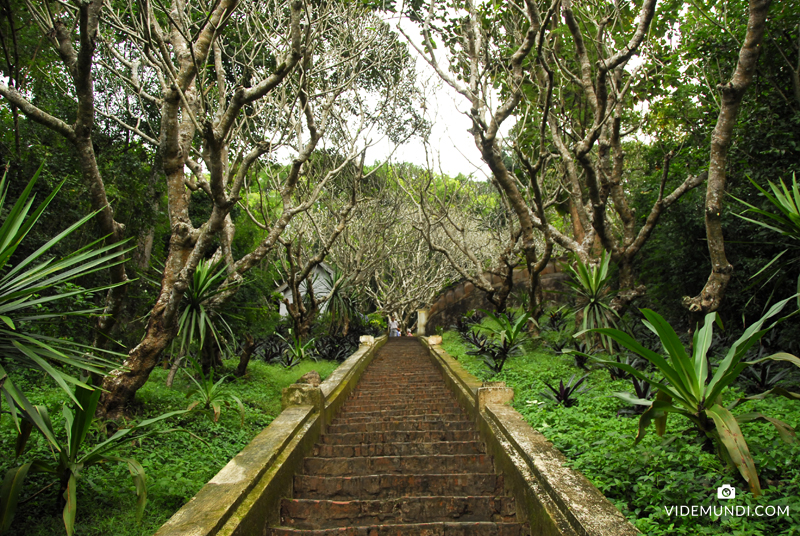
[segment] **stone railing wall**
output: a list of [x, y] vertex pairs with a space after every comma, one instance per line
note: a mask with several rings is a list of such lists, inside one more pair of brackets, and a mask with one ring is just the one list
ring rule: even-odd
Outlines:
[[282, 497], [290, 496], [293, 476], [298, 473], [304, 457], [310, 452], [327, 425], [334, 417], [351, 392], [380, 347], [386, 342], [386, 338], [362, 337], [362, 346], [318, 386], [307, 384], [295, 384], [284, 389], [282, 400], [283, 411], [184, 506], [177, 512], [156, 532], [155, 536], [251, 536], [264, 534], [267, 526], [279, 524], [279, 503]]
[[444, 380], [470, 418], [477, 423], [481, 437], [504, 478], [505, 486], [515, 498], [518, 520], [529, 523], [531, 536], [637, 536], [639, 532], [605, 496], [581, 473], [566, 466], [567, 460], [541, 433], [530, 427], [519, 413], [509, 405], [515, 393], [502, 382], [482, 382], [468, 372], [440, 346], [441, 336], [432, 336], [428, 338], [419, 337], [429, 348], [431, 359], [442, 372]]
[[[425, 326], [425, 335], [435, 334], [438, 327], [446, 329], [453, 325], [458, 318], [470, 310], [493, 309], [484, 292], [479, 290], [470, 282], [461, 282], [447, 289], [434, 299], [431, 306], [427, 310]], [[567, 286], [562, 283], [570, 276], [561, 269], [561, 262], [550, 262], [540, 276], [540, 281], [545, 293], [545, 300], [558, 303], [563, 302], [565, 298], [561, 292], [567, 290]], [[527, 292], [528, 269], [514, 270], [513, 278], [514, 288], [513, 292]], [[495, 275], [491, 280], [494, 287], [499, 288], [502, 279]]]

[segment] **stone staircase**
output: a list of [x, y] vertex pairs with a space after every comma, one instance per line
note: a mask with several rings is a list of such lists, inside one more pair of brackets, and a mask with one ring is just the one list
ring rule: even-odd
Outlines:
[[475, 427], [450, 393], [421, 343], [416, 338], [390, 338], [365, 372], [350, 398], [314, 449], [313, 455], [304, 460], [303, 473], [294, 477], [294, 498], [281, 500], [281, 526], [268, 529], [273, 536], [306, 535], [375, 536], [423, 535], [428, 536], [516, 536], [530, 533], [530, 529], [516, 521], [514, 500], [504, 494], [503, 477], [496, 473], [491, 457], [486, 454]]

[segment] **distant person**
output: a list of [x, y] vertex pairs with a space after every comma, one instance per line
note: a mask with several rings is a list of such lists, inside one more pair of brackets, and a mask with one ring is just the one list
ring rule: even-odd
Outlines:
[[390, 332], [389, 337], [399, 337], [400, 335], [399, 327], [399, 323], [394, 316], [390, 316], [388, 325]]

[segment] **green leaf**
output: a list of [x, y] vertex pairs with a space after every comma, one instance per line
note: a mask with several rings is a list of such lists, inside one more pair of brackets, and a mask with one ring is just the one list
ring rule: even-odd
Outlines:
[[64, 492], [63, 496], [66, 502], [63, 512], [63, 518], [67, 534], [67, 536], [72, 536], [74, 530], [74, 526], [77, 508], [76, 487], [76, 478], [75, 474], [70, 472], [66, 490]]
[[714, 421], [719, 439], [729, 455], [731, 460], [742, 476], [748, 482], [751, 491], [755, 497], [760, 496], [761, 490], [758, 475], [753, 460], [738, 424], [735, 418], [727, 409], [715, 404], [705, 410], [706, 414], [710, 416]]
[[759, 420], [770, 423], [775, 427], [783, 441], [787, 443], [791, 443], [796, 439], [794, 428], [784, 422], [757, 412], [752, 412], [737, 416], [736, 420], [739, 424]]
[[0, 489], [0, 534], [5, 533], [10, 527], [13, 520], [21, 491], [26, 477], [32, 463], [27, 463], [21, 466], [12, 468], [7, 471]]

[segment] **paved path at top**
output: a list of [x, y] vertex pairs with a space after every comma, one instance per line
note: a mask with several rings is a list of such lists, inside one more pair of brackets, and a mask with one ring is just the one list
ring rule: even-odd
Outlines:
[[365, 372], [350, 398], [314, 449], [313, 455], [305, 459], [302, 473], [294, 477], [294, 498], [283, 500], [281, 506], [281, 526], [270, 529], [272, 536], [306, 535], [367, 536], [426, 535], [431, 536], [520, 536], [531, 532], [516, 521], [514, 499], [504, 495], [502, 476], [496, 473], [492, 459], [486, 454], [475, 427], [453, 397], [420, 341], [403, 337], [389, 339]]

